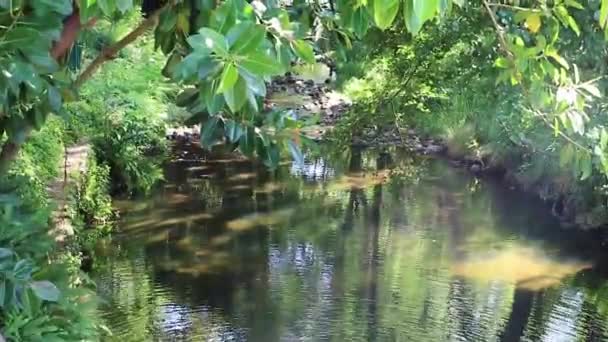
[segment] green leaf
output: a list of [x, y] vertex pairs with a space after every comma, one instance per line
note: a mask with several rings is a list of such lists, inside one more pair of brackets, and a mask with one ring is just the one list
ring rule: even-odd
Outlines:
[[200, 80], [204, 80], [205, 78], [212, 77], [220, 70], [221, 70], [221, 63], [219, 63], [213, 59], [208, 57], [201, 60], [200, 65], [198, 71], [198, 77]]
[[283, 66], [284, 70], [287, 70], [290, 66], [292, 55], [290, 50], [288, 46], [284, 44], [283, 43], [280, 39], [277, 39], [275, 46], [276, 53], [278, 60], [279, 63]]
[[578, 2], [579, 1], [571, 0], [565, 0], [565, 5], [571, 7], [582, 10], [584, 9], [583, 5]]
[[297, 165], [302, 166], [304, 165], [304, 158], [300, 148], [298, 144], [292, 140], [288, 140], [288, 147], [294, 161]]
[[60, 292], [58, 288], [52, 283], [48, 281], [32, 281], [29, 285], [32, 290], [37, 297], [43, 300], [47, 301], [54, 302], [58, 301], [60, 296]]
[[224, 104], [224, 97], [221, 95], [217, 95], [214, 90], [215, 86], [208, 85], [202, 88], [202, 95], [207, 108], [209, 114], [213, 115], [219, 112], [223, 108]]
[[238, 77], [238, 81], [236, 82], [235, 86], [225, 92], [224, 93], [224, 98], [228, 106], [233, 113], [238, 112], [243, 106], [247, 100], [248, 96], [247, 91], [248, 93], [246, 82], [242, 77]]
[[498, 57], [495, 62], [494, 64], [496, 67], [506, 69], [510, 67], [510, 63], [508, 59], [503, 57]]
[[550, 57], [560, 64], [563, 67], [567, 70], [569, 69], [569, 66], [566, 60], [560, 56], [559, 55], [554, 49], [547, 49], [545, 52], [545, 54], [549, 57]]
[[399, 10], [400, 0], [374, 0], [373, 8], [374, 10], [374, 19], [377, 26], [382, 30], [384, 30], [390, 27], [396, 17]]
[[47, 91], [48, 93], [48, 98], [50, 106], [53, 112], [57, 113], [61, 110], [62, 104], [62, 97], [59, 91], [54, 87], [49, 87]]
[[224, 93], [229, 90], [233, 88], [237, 81], [239, 76], [237, 69], [235, 65], [230, 62], [224, 69], [220, 79], [220, 83], [216, 91], [219, 95], [219, 93]]
[[194, 38], [190, 37], [188, 40], [189, 44], [195, 49], [200, 49], [203, 53], [205, 49], [210, 50], [220, 55], [227, 55], [228, 51], [228, 44], [224, 36], [216, 31], [208, 28], [201, 28], [199, 32], [200, 37]]
[[580, 85], [580, 87], [592, 95], [592, 96], [600, 98], [602, 95], [599, 89], [593, 84], [589, 83], [585, 83], [585, 84]]
[[439, 0], [413, 0], [413, 5], [415, 13], [421, 23], [423, 23], [428, 20], [434, 17], [435, 14], [439, 7]]
[[116, 5], [118, 9], [121, 13], [124, 13], [133, 8], [133, 0], [117, 0], [117, 4]]
[[97, 4], [104, 14], [108, 16], [112, 15], [115, 9], [115, 2], [112, 0], [97, 0]]
[[240, 138], [242, 134], [242, 130], [240, 125], [233, 120], [229, 119], [228, 119], [224, 121], [225, 131], [225, 135], [228, 140], [233, 143], [237, 142]]
[[239, 74], [243, 77], [246, 82], [248, 89], [254, 94], [260, 96], [266, 96], [266, 86], [263, 78], [252, 74], [247, 70], [239, 66]]
[[263, 25], [255, 24], [248, 22], [243, 22], [238, 24], [229, 31], [227, 35], [227, 40], [230, 46], [230, 50], [236, 54], [247, 54], [258, 49], [264, 40], [266, 31]]
[[282, 74], [284, 70], [281, 65], [277, 61], [265, 54], [260, 52], [255, 52], [244, 57], [238, 61], [238, 65], [253, 74], [259, 76], [273, 76]]
[[606, 28], [607, 24], [608, 14], [608, 0], [601, 0], [600, 16], [599, 21], [602, 28]]
[[183, 91], [176, 97], [175, 104], [179, 107], [186, 107], [190, 105], [197, 99], [198, 95], [198, 90], [195, 88], [188, 88]]
[[403, 16], [405, 21], [406, 27], [410, 33], [414, 34], [414, 35], [418, 33], [421, 28], [423, 23], [416, 14], [413, 7], [413, 0], [405, 0], [403, 10]]
[[255, 132], [254, 128], [250, 127], [247, 127], [244, 131], [242, 136], [239, 140], [239, 149], [244, 155], [248, 156], [252, 156], [255, 146]]
[[201, 145], [206, 148], [210, 149], [213, 142], [214, 142], [214, 138], [216, 131], [218, 127], [219, 117], [215, 116], [208, 119], [201, 128]]
[[55, 12], [61, 15], [66, 16], [71, 14], [73, 10], [72, 9], [72, 0], [39, 0], [39, 4], [36, 4], [36, 6], [33, 6], [38, 15], [43, 16], [48, 14], [45, 10], [47, 9]]
[[213, 12], [211, 16], [210, 23], [210, 27], [214, 28], [218, 32], [223, 33], [227, 33], [231, 27], [233, 27], [235, 23], [236, 17], [233, 1], [228, 0], [215, 10]]
[[264, 163], [267, 167], [271, 168], [275, 168], [278, 166], [280, 159], [280, 155], [279, 150], [275, 143], [273, 143], [268, 146], [265, 149], [266, 155], [265, 153]]
[[363, 7], [359, 7], [353, 14], [352, 23], [353, 31], [358, 38], [363, 38], [367, 32], [369, 25], [368, 20], [367, 13]]
[[576, 21], [572, 16], [568, 16], [568, 23], [571, 29], [575, 32], [577, 36], [580, 36], [580, 29]]
[[313, 50], [312, 46], [305, 41], [303, 40], [295, 40], [291, 43], [293, 49], [297, 56], [306, 62], [306, 63], [313, 64], [315, 63], [315, 59]]
[[188, 55], [175, 66], [172, 76], [177, 80], [187, 80], [191, 78], [197, 71], [202, 60], [206, 57], [204, 54], [200, 54], [198, 50]]

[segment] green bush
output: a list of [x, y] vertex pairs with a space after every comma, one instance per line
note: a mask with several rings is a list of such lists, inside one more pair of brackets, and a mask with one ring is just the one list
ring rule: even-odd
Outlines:
[[86, 172], [82, 175], [78, 184], [72, 191], [72, 199], [74, 209], [71, 218], [73, 222], [77, 222], [76, 227], [80, 224], [85, 228], [92, 227], [97, 232], [101, 234], [107, 234], [111, 232], [113, 221], [114, 211], [112, 207], [112, 200], [109, 194], [110, 188], [110, 169], [106, 164], [99, 165], [96, 158], [93, 154], [88, 157]]
[[145, 39], [139, 44], [129, 48], [125, 56], [105, 65], [103, 70], [85, 85], [81, 91], [81, 100], [69, 104], [66, 122], [68, 141], [75, 142], [87, 139], [93, 144], [98, 163], [109, 166], [112, 192], [133, 194], [149, 192], [158, 181], [162, 180], [162, 166], [167, 150], [165, 139], [166, 130], [164, 121], [170, 112], [174, 112], [174, 105], [170, 105], [170, 94], [176, 93], [176, 88], [166, 84], [162, 75], [157, 71], [163, 68], [162, 55], [154, 51], [150, 40]]
[[67, 255], [54, 249], [55, 245], [48, 233], [48, 210], [31, 210], [24, 205], [17, 195], [3, 194], [0, 198], [0, 261], [0, 328], [4, 337], [11, 341], [71, 341], [96, 339], [101, 328], [96, 312], [96, 298], [89, 282], [83, 280], [89, 279], [76, 267], [69, 267]]
[[52, 117], [44, 127], [39, 131], [34, 133], [30, 139], [22, 148], [18, 157], [13, 164], [6, 178], [0, 180], [0, 187], [6, 190], [10, 189], [17, 192], [20, 196], [24, 204], [32, 208], [38, 208], [47, 206], [47, 186], [57, 175], [59, 163], [63, 155], [64, 150], [63, 139], [63, 125], [60, 119], [56, 117]]
[[163, 180], [162, 164], [166, 149], [165, 128], [161, 120], [155, 120], [144, 112], [130, 111], [123, 115], [108, 118], [100, 132], [94, 139], [93, 143], [98, 160], [110, 166], [114, 192], [125, 192], [130, 194], [139, 193], [148, 193], [158, 181]]

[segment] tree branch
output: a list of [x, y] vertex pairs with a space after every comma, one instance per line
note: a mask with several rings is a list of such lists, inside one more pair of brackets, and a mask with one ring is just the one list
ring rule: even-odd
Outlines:
[[147, 32], [147, 30], [155, 26], [158, 20], [160, 13], [169, 7], [173, 5], [174, 1], [170, 1], [161, 8], [157, 10], [144, 20], [133, 30], [123, 38], [114, 44], [102, 50], [100, 54], [91, 62], [83, 72], [79, 75], [74, 84], [77, 89], [84, 83], [91, 78], [96, 71], [106, 62], [115, 58], [117, 53], [128, 45]]
[[513, 59], [513, 55], [511, 51], [508, 49], [508, 45], [502, 28], [499, 24], [495, 14], [493, 10], [490, 8], [490, 4], [485, 0], [483, 0], [484, 7], [485, 7], [491, 19], [495, 29], [496, 30], [498, 35], [501, 48], [508, 56], [511, 59]]

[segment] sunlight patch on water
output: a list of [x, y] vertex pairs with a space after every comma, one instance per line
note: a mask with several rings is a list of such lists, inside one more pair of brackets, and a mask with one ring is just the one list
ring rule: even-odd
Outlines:
[[529, 247], [513, 246], [500, 251], [487, 254], [476, 255], [463, 262], [457, 262], [452, 267], [452, 274], [462, 276], [478, 281], [489, 282], [497, 280], [515, 284], [519, 287], [530, 290], [536, 291], [560, 284], [563, 278], [574, 274], [584, 269], [589, 268], [593, 265], [579, 261], [569, 260], [558, 260]]
[[227, 228], [233, 231], [243, 231], [251, 229], [260, 226], [267, 226], [276, 224], [287, 221], [294, 211], [293, 207], [286, 209], [276, 210], [269, 213], [257, 213], [253, 214], [240, 218], [229, 221], [225, 224]]

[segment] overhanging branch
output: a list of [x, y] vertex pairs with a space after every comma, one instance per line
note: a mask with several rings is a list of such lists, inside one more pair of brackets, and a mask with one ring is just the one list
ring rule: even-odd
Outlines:
[[144, 34], [151, 28], [155, 26], [162, 11], [173, 5], [175, 1], [170, 1], [141, 22], [137, 27], [116, 43], [108, 47], [104, 48], [101, 52], [87, 67], [78, 77], [73, 85], [78, 89], [84, 83], [91, 78], [96, 71], [106, 62], [115, 58], [116, 54], [121, 50], [133, 42], [138, 38]]

